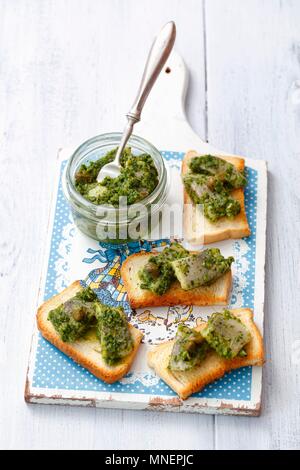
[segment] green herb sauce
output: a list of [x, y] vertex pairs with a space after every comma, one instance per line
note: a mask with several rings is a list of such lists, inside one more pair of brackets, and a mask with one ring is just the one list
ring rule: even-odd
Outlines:
[[114, 159], [117, 149], [110, 151], [103, 157], [93, 162], [93, 160], [87, 164], [83, 164], [75, 174], [75, 185], [76, 189], [84, 198], [97, 205], [107, 204], [115, 207], [119, 207], [119, 197], [127, 197], [127, 204], [130, 205], [139, 202], [144, 199], [154, 191], [158, 184], [158, 173], [153, 160], [149, 154], [133, 155], [131, 150], [128, 146], [124, 151], [121, 158], [121, 167], [120, 174], [117, 178], [106, 177], [101, 183], [97, 182], [97, 175], [102, 167]]
[[96, 331], [100, 342], [100, 349], [102, 357], [108, 365], [113, 365], [119, 362], [130, 353], [133, 347], [133, 340], [129, 328], [127, 318], [122, 308], [117, 308], [104, 305], [99, 302], [97, 297], [93, 290], [88, 287], [82, 289], [73, 297], [49, 312], [48, 319], [53, 325], [63, 342], [73, 342], [85, 337], [89, 331]]
[[194, 204], [202, 204], [205, 217], [214, 223], [222, 217], [233, 218], [240, 212], [241, 208], [239, 202], [230, 195], [233, 189], [243, 188], [247, 183], [244, 173], [237, 170], [234, 165], [220, 158], [209, 155], [194, 157], [189, 164], [189, 171], [183, 178], [183, 182], [186, 190]]
[[79, 291], [76, 295], [59, 306], [55, 309], [51, 310], [48, 315], [48, 318], [51, 322], [63, 341], [66, 342], [73, 342], [82, 337], [95, 323], [95, 312], [94, 303], [97, 298], [96, 294], [89, 288]]
[[189, 252], [178, 243], [172, 243], [169, 247], [165, 248], [162, 252], [155, 256], [151, 256], [145, 266], [138, 273], [141, 283], [140, 287], [143, 289], [149, 290], [156, 294], [161, 295], [167, 291], [176, 278], [174, 272], [171, 262], [182, 257], [188, 256]]
[[102, 305], [97, 310], [97, 332], [100, 342], [102, 357], [108, 365], [114, 365], [118, 363], [132, 351], [133, 347], [133, 340], [130, 331], [129, 331], [127, 318], [122, 307], [110, 307]]
[[187, 371], [202, 363], [210, 351], [214, 351], [219, 356], [226, 359], [231, 359], [237, 356], [242, 357], [247, 356], [245, 347], [251, 339], [251, 334], [244, 324], [227, 309], [222, 312], [216, 312], [211, 315], [205, 328], [200, 332], [194, 329], [184, 325], [179, 325], [176, 334], [174, 343], [169, 360], [168, 368], [175, 372], [182, 372]]
[[179, 325], [177, 331], [168, 366], [169, 369], [173, 371], [180, 371], [180, 372], [189, 370], [200, 364], [205, 358], [209, 349], [209, 346], [202, 336], [201, 333], [184, 325]]
[[151, 256], [145, 265], [138, 273], [139, 278], [141, 281], [140, 287], [150, 291], [158, 295], [162, 295], [170, 288], [172, 283], [177, 279], [180, 283], [182, 288], [186, 290], [212, 283], [222, 275], [229, 270], [234, 259], [233, 257], [225, 258], [218, 248], [208, 249], [198, 254], [192, 254], [178, 243], [172, 243], [169, 247], [164, 249], [161, 253]]
[[212, 314], [209, 319], [205, 328], [201, 332], [202, 335], [206, 340], [210, 346], [212, 348], [216, 351], [218, 355], [227, 359], [231, 359], [237, 356], [242, 357], [247, 356], [244, 346], [250, 341], [251, 337], [250, 333], [246, 327], [241, 321], [240, 319], [235, 316], [228, 310], [224, 310], [222, 313], [217, 312]]

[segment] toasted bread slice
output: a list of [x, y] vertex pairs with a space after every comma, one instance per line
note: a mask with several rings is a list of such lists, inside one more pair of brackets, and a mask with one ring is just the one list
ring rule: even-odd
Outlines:
[[[221, 358], [216, 352], [210, 352], [201, 364], [188, 371], [182, 372], [173, 372], [168, 369], [169, 358], [174, 344], [174, 340], [166, 342], [154, 347], [148, 354], [148, 365], [183, 399], [185, 399], [194, 393], [200, 391], [203, 387], [221, 377], [227, 372], [231, 370], [250, 365], [255, 366], [261, 366], [264, 361], [264, 356], [263, 339], [258, 329], [253, 320], [253, 314], [251, 310], [245, 308], [231, 310], [232, 313], [238, 317], [246, 325], [250, 332], [252, 337], [250, 342], [245, 347], [247, 354], [246, 358], [237, 357], [230, 360]], [[205, 327], [206, 322], [195, 328], [199, 331]]]
[[[236, 239], [248, 236], [251, 234], [246, 215], [244, 199], [244, 189], [236, 189], [230, 194], [233, 198], [239, 201], [241, 208], [240, 213], [232, 219], [223, 217], [214, 223], [210, 222], [201, 212], [196, 218], [196, 208], [191, 206], [192, 210], [188, 210], [187, 205], [193, 205], [192, 201], [184, 189], [184, 230], [185, 236], [190, 243], [195, 245], [208, 244], [227, 239]], [[243, 158], [228, 156], [219, 156], [219, 157], [234, 165], [240, 171], [244, 170], [245, 163]], [[182, 176], [188, 172], [188, 164], [190, 160], [200, 154], [195, 151], [188, 151], [185, 156], [182, 163]]]
[[166, 293], [162, 295], [158, 295], [151, 292], [140, 287], [141, 282], [138, 275], [138, 271], [145, 265], [150, 256], [157, 254], [159, 252], [139, 252], [128, 257], [123, 263], [121, 269], [121, 274], [128, 297], [128, 300], [132, 308], [138, 308], [163, 306], [186, 305], [197, 305], [201, 306], [214, 305], [227, 305], [231, 290], [232, 282], [232, 275], [230, 270], [222, 276], [215, 282], [208, 286], [204, 286], [188, 290], [183, 290], [178, 281], [174, 282]]
[[63, 342], [50, 321], [48, 319], [48, 313], [53, 309], [65, 302], [76, 294], [82, 287], [79, 281], [75, 281], [67, 288], [60, 293], [44, 303], [39, 308], [37, 314], [37, 324], [40, 331], [44, 338], [45, 338], [64, 353], [72, 358], [76, 362], [90, 371], [94, 375], [99, 378], [108, 383], [112, 383], [118, 380], [128, 372], [131, 366], [140, 344], [143, 334], [137, 329], [130, 324], [129, 327], [133, 338], [134, 344], [132, 352], [119, 364], [115, 366], [109, 366], [103, 360], [100, 351], [100, 345], [95, 333], [90, 332], [85, 337], [72, 343]]

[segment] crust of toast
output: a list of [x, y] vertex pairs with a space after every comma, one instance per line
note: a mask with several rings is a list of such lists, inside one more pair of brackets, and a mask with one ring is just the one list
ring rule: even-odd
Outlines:
[[[174, 340], [169, 341], [156, 346], [149, 352], [147, 357], [149, 366], [154, 369], [157, 374], [184, 400], [194, 393], [198, 392], [208, 384], [220, 378], [227, 372], [231, 370], [246, 366], [261, 366], [264, 362], [264, 351], [263, 340], [259, 330], [253, 320], [253, 314], [251, 309], [235, 309], [230, 311], [235, 315], [244, 323], [251, 332], [252, 338], [245, 348], [248, 356], [242, 358], [238, 357], [231, 360], [220, 358], [216, 352], [210, 352], [203, 362], [198, 366], [189, 371], [183, 372], [171, 372], [167, 366], [174, 342]], [[196, 328], [199, 332], [206, 326], [205, 322]]]
[[[195, 208], [192, 209], [192, 214], [188, 211], [186, 205], [193, 204], [185, 189], [184, 190], [184, 232], [187, 239], [191, 244], [199, 245], [200, 244], [208, 244], [227, 239], [237, 239], [249, 236], [251, 232], [248, 223], [245, 209], [244, 194], [244, 189], [235, 189], [231, 194], [234, 199], [238, 200], [241, 206], [241, 211], [233, 220], [223, 217], [214, 223], [210, 222], [203, 214], [199, 214], [200, 220], [198, 230], [196, 226], [194, 231], [193, 229], [191, 219], [191, 215], [193, 215], [193, 220], [195, 220]], [[234, 165], [240, 172], [245, 168], [245, 162], [243, 158], [231, 156], [217, 156]], [[200, 154], [192, 150], [186, 153], [182, 162], [182, 175], [185, 175], [188, 171], [188, 163], [191, 159]], [[203, 231], [199, 227], [203, 227]]]
[[143, 336], [142, 332], [131, 325], [129, 326], [134, 342], [133, 350], [124, 360], [123, 362], [115, 366], [108, 366], [103, 360], [99, 350], [100, 346], [96, 337], [91, 337], [81, 339], [73, 343], [69, 343], [63, 342], [51, 323], [47, 318], [49, 311], [57, 307], [75, 295], [82, 287], [79, 281], [75, 281], [67, 288], [57, 295], [42, 304], [39, 308], [37, 314], [37, 325], [43, 337], [79, 364], [89, 370], [92, 374], [108, 383], [112, 383], [118, 380], [126, 374], [130, 369], [138, 349]]
[[155, 294], [148, 290], [141, 289], [138, 274], [139, 269], [146, 263], [149, 257], [160, 253], [155, 252], [142, 252], [136, 253], [128, 257], [123, 263], [121, 269], [121, 274], [128, 297], [128, 300], [132, 308], [156, 307], [161, 306], [188, 305], [208, 306], [209, 305], [227, 305], [231, 291], [232, 281], [232, 275], [231, 270], [227, 272], [214, 283], [212, 285], [199, 287], [189, 290], [183, 290], [178, 281], [174, 282], [166, 293], [162, 295]]

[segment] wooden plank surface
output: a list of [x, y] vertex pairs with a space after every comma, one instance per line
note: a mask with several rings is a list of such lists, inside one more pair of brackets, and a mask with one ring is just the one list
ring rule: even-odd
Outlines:
[[253, 0], [245, 1], [233, 0], [224, 2], [214, 0], [206, 2], [207, 65], [208, 139], [222, 149], [250, 157], [267, 160], [269, 173], [267, 246], [265, 323], [265, 340], [267, 361], [263, 376], [263, 405], [262, 416], [257, 420], [216, 417], [215, 442], [217, 448], [300, 448], [299, 364], [293, 364], [293, 345], [300, 337], [300, 325], [297, 307], [300, 301], [299, 280], [300, 245], [299, 239], [300, 205], [298, 189], [300, 179], [299, 150], [300, 101], [296, 82], [300, 77], [300, 1]]
[[[300, 326], [298, 318], [300, 249], [299, 242], [300, 203], [299, 198], [300, 42], [300, 3], [296, 0], [226, 0], [88, 0], [0, 0], [0, 175], [1, 187], [0, 210], [0, 295], [5, 309], [0, 316], [0, 373], [3, 384], [0, 388], [0, 448], [178, 448], [300, 448], [299, 366], [295, 352], [296, 341], [300, 339]], [[39, 406], [26, 406], [23, 401], [23, 389], [42, 257], [57, 149], [62, 146], [75, 145], [94, 134], [121, 128], [139, 79], [148, 46], [159, 26], [170, 19], [176, 20], [178, 31], [177, 47], [192, 74], [187, 103], [188, 119], [201, 137], [207, 136], [213, 145], [226, 151], [268, 160], [270, 175], [268, 217], [266, 314], [265, 330], [268, 361], [264, 376], [263, 415], [259, 418], [219, 417]]]

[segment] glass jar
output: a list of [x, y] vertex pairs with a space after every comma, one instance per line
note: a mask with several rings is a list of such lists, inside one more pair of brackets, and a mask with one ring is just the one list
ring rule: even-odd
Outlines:
[[85, 234], [99, 241], [113, 243], [120, 243], [141, 238], [146, 238], [159, 221], [162, 207], [166, 200], [168, 189], [168, 176], [164, 161], [159, 151], [151, 144], [143, 138], [133, 135], [130, 138], [127, 145], [130, 146], [134, 155], [145, 153], [150, 154], [158, 172], [159, 183], [152, 193], [138, 203], [127, 206], [121, 205], [117, 208], [107, 205], [97, 205], [84, 198], [75, 188], [75, 174], [82, 164], [97, 160], [102, 157], [108, 152], [118, 146], [122, 135], [121, 133], [107, 133], [91, 138], [78, 147], [72, 155], [65, 169], [63, 180], [63, 189], [70, 206], [75, 224]]

